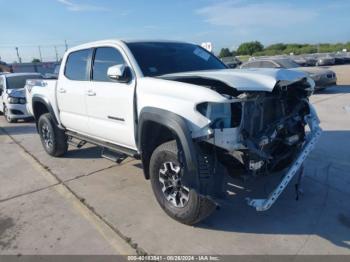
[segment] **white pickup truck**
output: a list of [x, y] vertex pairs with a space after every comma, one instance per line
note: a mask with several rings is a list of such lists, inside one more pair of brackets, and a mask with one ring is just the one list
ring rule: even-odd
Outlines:
[[69, 144], [80, 147], [88, 142], [103, 147], [102, 156], [118, 162], [129, 156], [142, 160], [145, 179], [150, 179], [156, 199], [167, 214], [184, 224], [195, 224], [211, 214], [223, 189], [223, 174], [256, 177], [283, 170], [280, 185], [265, 199], [247, 199], [249, 205], [260, 211], [266, 210], [273, 204], [292, 178], [302, 169], [303, 162], [313, 147], [321, 132], [317, 115], [307, 99], [314, 91], [314, 82], [303, 73], [281, 69], [267, 69], [235, 70], [229, 69], [211, 53], [197, 45], [179, 42], [107, 40], [85, 44], [68, 50], [62, 60], [58, 80], [39, 80], [27, 82], [28, 106], [35, 118], [38, 131], [47, 154], [57, 157], [64, 155]]

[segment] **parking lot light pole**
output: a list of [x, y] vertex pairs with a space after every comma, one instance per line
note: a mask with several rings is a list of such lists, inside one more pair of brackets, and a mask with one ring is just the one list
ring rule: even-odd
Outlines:
[[41, 48], [39, 45], [38, 48], [39, 52], [40, 62], [43, 62], [41, 50]]
[[19, 48], [17, 47], [15, 47], [17, 55], [17, 56], [19, 63], [22, 63], [22, 60], [19, 54]]
[[54, 46], [56, 58], [56, 62], [58, 62], [58, 55], [57, 48], [58, 47]]

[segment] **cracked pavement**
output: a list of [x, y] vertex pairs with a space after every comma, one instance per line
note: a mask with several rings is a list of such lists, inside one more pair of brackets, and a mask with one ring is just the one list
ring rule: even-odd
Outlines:
[[243, 185], [228, 178], [227, 188], [230, 194], [222, 203], [222, 207], [209, 218], [194, 228], [180, 224], [167, 217], [157, 204], [148, 181], [144, 180], [140, 162], [129, 158], [120, 164], [116, 164], [100, 157], [100, 150], [92, 145], [79, 149], [71, 148], [63, 158], [53, 158], [44, 153], [33, 123], [8, 124], [0, 116], [0, 254], [133, 254], [137, 253], [160, 254], [350, 254], [350, 206], [348, 202], [350, 195], [350, 114], [344, 108], [350, 105], [350, 79], [346, 72], [349, 72], [350, 66], [335, 67], [341, 86], [327, 89], [313, 96], [311, 100], [315, 105], [322, 122], [323, 133], [319, 143], [306, 162], [303, 185], [304, 193], [300, 201], [295, 201], [293, 181], [275, 204], [269, 211], [258, 213], [245, 204], [244, 198], [253, 194], [265, 194], [271, 191], [278, 177], [270, 179], [260, 179], [253, 185]]

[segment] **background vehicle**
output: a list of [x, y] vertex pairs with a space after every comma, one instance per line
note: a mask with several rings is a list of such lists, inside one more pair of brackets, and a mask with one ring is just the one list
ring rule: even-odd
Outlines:
[[327, 87], [336, 85], [337, 80], [336, 75], [332, 70], [320, 68], [310, 67], [301, 67], [296, 63], [292, 60], [288, 58], [264, 58], [262, 59], [257, 59], [249, 61], [240, 66], [243, 68], [283, 68], [301, 71], [306, 73], [314, 80], [316, 85], [316, 89], [323, 89]]
[[336, 59], [333, 57], [329, 55], [324, 55], [326, 56], [322, 56], [318, 57], [318, 59], [316, 63], [316, 66], [321, 66], [334, 65], [336, 63]]
[[309, 66], [315, 66], [317, 61], [317, 58], [316, 58], [311, 55], [301, 55], [297, 56], [291, 56], [290, 59], [291, 59], [300, 66], [304, 67]]
[[223, 62], [230, 68], [237, 68], [238, 66], [242, 64], [242, 62], [236, 57], [225, 57], [221, 58], [222, 61]]
[[11, 123], [16, 121], [20, 119], [27, 119], [33, 117], [28, 112], [26, 108], [26, 100], [24, 91], [24, 87], [27, 79], [40, 79], [42, 78], [41, 74], [31, 73], [9, 73], [7, 74], [0, 75], [0, 112], [4, 114], [6, 120]]
[[[216, 198], [222, 194], [224, 170], [233, 175], [254, 177], [285, 169], [285, 174], [281, 182], [267, 199], [250, 199], [247, 203], [260, 211], [267, 210], [276, 200], [293, 176], [298, 173], [304, 160], [314, 145], [320, 133], [317, 116], [313, 108], [308, 102], [308, 97], [313, 93], [314, 82], [303, 73], [284, 69], [240, 70], [229, 69], [211, 53], [196, 45], [177, 42], [141, 42], [108, 40], [83, 45], [70, 49], [63, 57], [58, 80], [27, 81], [28, 97], [42, 143], [47, 153], [56, 157], [64, 155], [70, 144], [80, 148], [87, 142], [103, 147], [103, 157], [119, 162], [129, 156], [142, 160], [145, 178], [151, 180], [152, 189], [159, 204], [169, 216], [185, 224], [195, 224], [209, 215], [217, 205]], [[311, 132], [306, 135], [305, 126], [309, 126]]]

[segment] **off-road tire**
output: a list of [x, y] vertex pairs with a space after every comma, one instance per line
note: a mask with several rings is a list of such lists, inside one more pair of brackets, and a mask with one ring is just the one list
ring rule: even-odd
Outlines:
[[[42, 144], [46, 152], [50, 155], [55, 157], [59, 157], [64, 155], [67, 152], [68, 148], [67, 137], [64, 132], [64, 131], [59, 128], [58, 127], [53, 120], [51, 115], [50, 113], [46, 113], [46, 114], [41, 115], [38, 121], [38, 129]], [[48, 131], [50, 134], [50, 138], [51, 140], [49, 144], [47, 143], [45, 135]]]
[[168, 215], [174, 219], [184, 224], [193, 225], [201, 221], [209, 216], [214, 211], [216, 207], [215, 203], [207, 198], [200, 195], [193, 189], [189, 189], [189, 197], [187, 203], [182, 207], [177, 207], [167, 200], [162, 190], [162, 186], [159, 179], [160, 170], [165, 162], [172, 162], [181, 167], [181, 177], [184, 171], [180, 163], [177, 144], [175, 140], [159, 145], [154, 151], [150, 160], [150, 178], [153, 191], [159, 204]]

